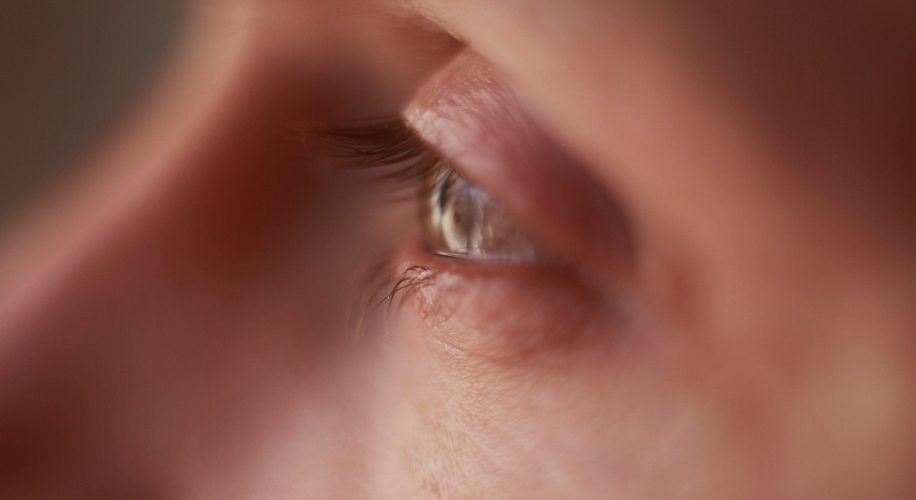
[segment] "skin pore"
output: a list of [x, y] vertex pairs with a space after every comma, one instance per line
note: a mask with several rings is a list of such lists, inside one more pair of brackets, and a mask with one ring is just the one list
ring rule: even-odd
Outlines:
[[[468, 0], [360, 1], [215, 0], [192, 3], [185, 41], [150, 99], [85, 169], [7, 237], [0, 259], [0, 497], [18, 498], [911, 498], [916, 492], [916, 346], [913, 145], [916, 11], [895, 1], [848, 4], [627, 1]], [[307, 132], [309, 123], [338, 124], [398, 115], [459, 172], [484, 190], [563, 263], [522, 266], [454, 260], [424, 251], [413, 198], [403, 201]], [[366, 315], [364, 328], [354, 327], [354, 304], [362, 304], [368, 280], [383, 268], [392, 281], [418, 267], [425, 278]]]

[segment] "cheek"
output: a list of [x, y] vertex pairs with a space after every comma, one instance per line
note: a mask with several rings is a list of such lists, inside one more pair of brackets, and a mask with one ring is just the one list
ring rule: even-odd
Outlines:
[[[871, 352], [861, 342], [843, 343], [835, 336], [830, 344], [789, 350], [798, 369], [786, 371], [784, 356], [773, 358], [771, 351], [736, 347], [734, 334], [723, 339], [704, 334], [709, 328], [676, 315], [636, 314], [604, 293], [597, 294], [563, 270], [489, 268], [480, 265], [464, 266], [413, 254], [403, 259], [429, 269], [430, 277], [400, 297], [386, 321], [381, 368], [378, 373], [379, 400], [373, 406], [381, 459], [374, 470], [378, 490], [397, 498], [786, 498], [798, 491], [815, 491], [839, 470], [848, 470], [847, 478], [877, 477], [871, 484], [893, 484], [893, 479], [908, 476], [901, 468], [912, 438], [911, 424], [900, 419], [910, 414], [913, 397], [887, 393], [887, 401], [876, 401], [876, 388], [901, 387], [889, 354], [870, 340]], [[869, 456], [877, 466], [861, 467], [860, 456]], [[769, 335], [777, 345], [786, 332], [771, 331]]]
[[433, 278], [430, 284], [404, 297], [404, 303], [388, 320], [386, 379], [381, 426], [388, 441], [384, 448], [392, 451], [387, 460], [386, 487], [398, 484], [393, 496], [416, 498], [506, 498], [677, 497], [688, 490], [710, 492], [707, 475], [703, 471], [721, 438], [714, 433], [707, 417], [683, 390], [677, 361], [646, 332], [636, 332], [587, 293], [555, 276], [488, 276], [484, 282], [445, 273]]

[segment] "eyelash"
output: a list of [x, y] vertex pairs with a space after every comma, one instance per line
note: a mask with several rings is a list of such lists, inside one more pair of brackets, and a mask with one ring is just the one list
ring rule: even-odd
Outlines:
[[389, 183], [396, 187], [418, 187], [436, 167], [441, 158], [425, 144], [409, 126], [401, 119], [383, 119], [363, 122], [342, 127], [317, 127], [314, 134], [323, 141], [335, 157], [348, 159], [354, 168], [376, 172], [379, 180]]
[[[372, 120], [336, 127], [322, 125], [311, 127], [309, 131], [323, 143], [334, 157], [348, 160], [348, 165], [356, 169], [372, 172], [377, 180], [398, 191], [410, 188], [415, 196], [420, 196], [426, 179], [438, 168], [441, 158], [422, 141], [402, 118]], [[359, 332], [364, 332], [368, 320], [372, 313], [387, 303], [385, 312], [389, 313], [398, 295], [408, 293], [428, 284], [432, 277], [430, 270], [421, 266], [412, 266], [398, 273], [387, 263], [369, 271], [362, 287], [364, 295], [357, 305], [352, 318]]]

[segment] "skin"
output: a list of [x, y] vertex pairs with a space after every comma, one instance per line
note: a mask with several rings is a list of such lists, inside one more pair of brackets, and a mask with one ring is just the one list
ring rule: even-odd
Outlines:
[[[897, 2], [756, 4], [651, 2], [420, 0], [413, 2], [227, 1], [195, 2], [181, 47], [147, 102], [76, 178], [46, 200], [6, 238], [0, 258], [0, 492], [6, 498], [908, 498], [916, 494], [916, 340], [913, 145], [916, 12]], [[447, 260], [422, 251], [413, 205], [388, 201], [390, 192], [350, 169], [301, 126], [403, 114], [425, 140], [516, 216], [519, 224], [570, 264], [520, 267]], [[371, 270], [388, 263], [398, 271], [423, 265], [430, 278], [398, 297], [392, 315], [376, 309], [355, 321]]]

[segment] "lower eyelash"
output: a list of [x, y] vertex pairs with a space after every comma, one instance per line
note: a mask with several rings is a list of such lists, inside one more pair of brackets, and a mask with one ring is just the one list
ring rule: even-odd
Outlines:
[[376, 307], [380, 306], [387, 301], [387, 312], [390, 312], [393, 303], [398, 293], [405, 295], [416, 291], [430, 284], [432, 280], [433, 275], [431, 270], [422, 266], [411, 266], [405, 270], [391, 288], [391, 291], [384, 297], [383, 301], [378, 303]]
[[365, 335], [367, 327], [375, 313], [384, 307], [384, 314], [382, 319], [386, 321], [396, 303], [400, 305], [405, 295], [411, 294], [428, 285], [432, 282], [433, 274], [431, 270], [423, 266], [411, 266], [400, 272], [396, 271], [392, 266], [392, 258], [382, 259], [379, 264], [370, 269], [360, 287], [362, 294], [355, 304], [350, 320], [350, 325], [361, 337]]

